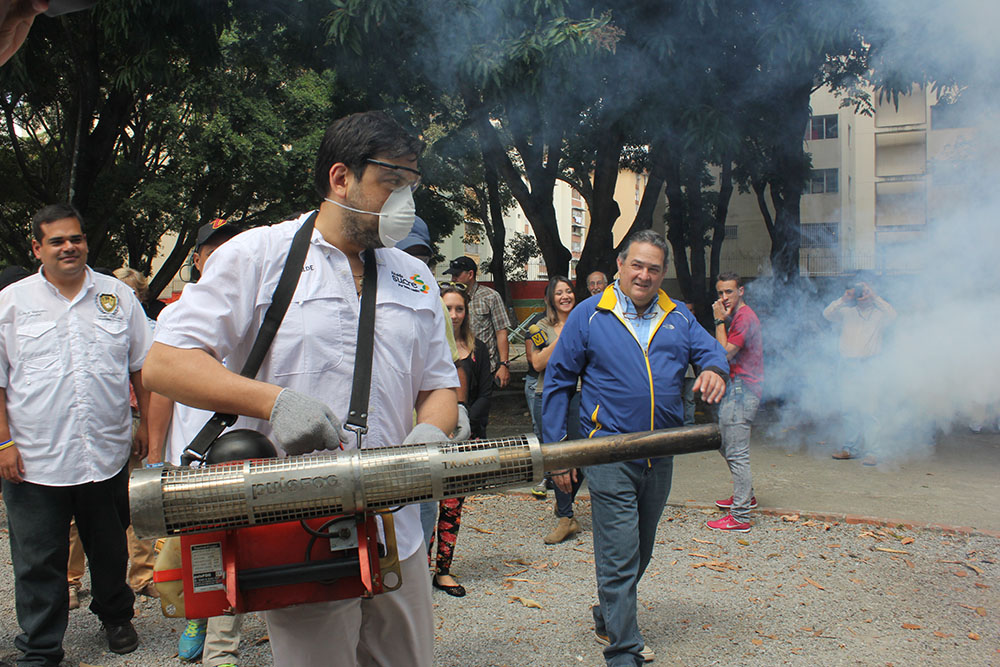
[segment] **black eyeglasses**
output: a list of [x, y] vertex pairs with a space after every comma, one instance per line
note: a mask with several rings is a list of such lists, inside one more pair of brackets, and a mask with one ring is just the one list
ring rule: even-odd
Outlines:
[[440, 282], [439, 286], [442, 290], [446, 288], [452, 288], [464, 292], [467, 290], [467, 286], [463, 283], [454, 281], [446, 281], [444, 282]]
[[366, 159], [366, 162], [391, 170], [395, 173], [404, 172], [414, 175], [410, 177], [408, 182], [399, 184], [395, 189], [405, 186], [409, 187], [411, 192], [416, 190], [419, 186], [422, 178], [422, 174], [419, 170], [404, 166], [373, 159]]

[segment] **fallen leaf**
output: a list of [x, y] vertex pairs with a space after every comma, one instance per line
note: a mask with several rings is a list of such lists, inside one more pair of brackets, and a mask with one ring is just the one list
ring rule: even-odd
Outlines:
[[751, 639], [751, 643], [757, 646], [763, 645], [763, 641], [761, 639], [753, 638], [755, 639]]
[[800, 518], [799, 514], [791, 514], [789, 515], [781, 515], [781, 520], [787, 522], [797, 522]]
[[982, 569], [981, 569], [976, 566], [969, 563], [964, 563], [964, 565], [975, 572], [979, 575], [982, 575], [983, 573]]
[[739, 539], [738, 538], [737, 543], [743, 546], [749, 546], [749, 542], [743, 539]]
[[956, 576], [960, 577], [964, 577], [968, 576], [966, 571], [955, 571], [952, 573]]
[[492, 531], [475, 526], [470, 526], [474, 531], [485, 534], [496, 534]]
[[912, 544], [915, 541], [913, 537], [906, 537], [901, 540], [901, 544], [904, 545]]
[[696, 552], [692, 552], [688, 554], [691, 556], [707, 559], [711, 559], [714, 557]]
[[825, 590], [825, 588], [821, 585], [815, 581], [807, 577], [804, 578], [806, 582], [812, 585], [820, 590]]
[[258, 646], [269, 642], [269, 636], [265, 634], [254, 642], [254, 646]]
[[920, 625], [909, 623], [903, 623], [901, 627], [904, 629], [915, 630], [922, 629], [922, 626]]
[[978, 582], [975, 582], [975, 586], [979, 588], [986, 589], [990, 588], [990, 586], [986, 584]]
[[541, 585], [544, 582], [522, 578], [521, 578], [511, 576], [504, 578], [508, 581], [535, 584]]
[[946, 633], [939, 631], [934, 631], [934, 636], [941, 638], [948, 638], [953, 636], [953, 634]]
[[511, 596], [508, 600], [512, 603], [516, 601], [521, 603], [524, 607], [529, 608], [533, 608], [542, 609], [541, 605], [532, 599], [518, 596]]
[[697, 538], [692, 538], [692, 540], [698, 543], [705, 544], [711, 544], [715, 545], [716, 543], [709, 541], [702, 540]]
[[521, 558], [520, 558], [507, 561], [503, 561], [503, 564], [509, 567], [524, 566], [530, 566], [531, 563]]
[[878, 547], [873, 547], [874, 550], [891, 553], [908, 555], [910, 552], [905, 551], [888, 548]]
[[972, 640], [977, 641], [981, 638], [977, 633], [973, 632], [969, 632], [967, 636], [968, 636], [968, 638]]

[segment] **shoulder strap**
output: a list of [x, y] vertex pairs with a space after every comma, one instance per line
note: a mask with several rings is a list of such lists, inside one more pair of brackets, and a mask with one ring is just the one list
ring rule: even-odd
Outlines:
[[373, 357], [375, 310], [377, 286], [377, 266], [374, 250], [368, 248], [363, 255], [364, 262], [363, 281], [353, 382], [349, 410], [345, 428], [356, 433], [358, 449], [361, 449], [361, 436], [367, 432], [367, 412], [369, 403]]
[[[246, 377], [255, 377], [269, 349], [284, 316], [298, 283], [308, 250], [317, 212], [315, 210], [295, 233], [280, 277], [271, 301], [253, 345], [240, 373]], [[238, 417], [232, 414], [215, 413], [185, 449], [181, 459], [182, 465], [189, 465], [194, 461], [202, 462], [210, 446], [226, 427], [231, 426]]]

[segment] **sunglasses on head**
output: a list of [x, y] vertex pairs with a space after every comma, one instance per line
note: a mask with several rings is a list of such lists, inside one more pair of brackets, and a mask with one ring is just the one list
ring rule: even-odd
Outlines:
[[448, 288], [453, 288], [460, 291], [465, 292], [467, 287], [464, 283], [452, 281], [439, 282], [439, 286], [441, 289]]

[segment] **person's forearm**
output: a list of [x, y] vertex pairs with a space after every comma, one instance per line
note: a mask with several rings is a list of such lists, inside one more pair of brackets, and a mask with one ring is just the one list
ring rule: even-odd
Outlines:
[[531, 362], [535, 371], [540, 372], [546, 368], [555, 345], [557, 338], [554, 340], [550, 340], [548, 344], [542, 349], [535, 348]]
[[140, 416], [140, 420], [148, 425], [147, 415], [148, 417], [150, 393], [149, 390], [144, 387], [142, 379], [142, 370], [130, 374], [131, 381], [136, 397]]
[[6, 388], [0, 388], [0, 442], [4, 442], [11, 439], [6, 408]]
[[497, 331], [496, 337], [499, 356], [499, 362], [509, 362], [509, 343], [506, 329], [502, 329]]
[[456, 427], [458, 419], [458, 413], [456, 392], [452, 387], [419, 392], [415, 406], [417, 423], [427, 423], [435, 426], [445, 433], [453, 433]]
[[161, 343], [154, 343], [145, 361], [143, 379], [147, 389], [164, 395], [175, 401], [201, 409], [268, 420], [276, 399], [282, 388], [271, 384], [244, 377], [225, 368], [219, 361], [203, 350], [175, 348]]
[[167, 432], [171, 421], [174, 402], [162, 394], [151, 392], [150, 396], [147, 423], [149, 442], [149, 448], [147, 459], [148, 463], [159, 463], [164, 462], [164, 456]]

